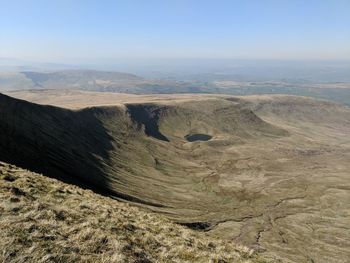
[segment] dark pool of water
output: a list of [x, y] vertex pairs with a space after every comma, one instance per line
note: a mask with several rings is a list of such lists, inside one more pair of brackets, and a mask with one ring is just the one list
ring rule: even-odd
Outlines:
[[212, 136], [205, 134], [190, 134], [185, 136], [185, 139], [190, 142], [199, 141], [207, 141], [211, 139], [212, 137]]

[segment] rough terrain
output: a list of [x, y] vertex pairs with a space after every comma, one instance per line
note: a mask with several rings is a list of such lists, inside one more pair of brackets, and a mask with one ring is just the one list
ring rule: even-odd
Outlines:
[[[188, 227], [204, 232], [208, 235], [247, 246], [258, 251], [267, 258], [279, 258], [285, 262], [346, 262], [350, 256], [349, 250], [350, 242], [350, 179], [350, 108], [330, 102], [294, 96], [259, 96], [237, 97], [212, 95], [140, 96], [125, 96], [119, 100], [111, 94], [103, 104], [103, 95], [79, 93], [78, 99], [71, 94], [71, 100], [65, 100], [59, 96], [46, 93], [49, 103], [60, 107], [38, 105], [0, 95], [0, 159], [72, 183], [89, 188], [118, 199], [126, 200], [144, 208], [161, 213], [170, 219]], [[207, 138], [199, 141], [189, 141], [188, 138]], [[32, 101], [36, 102], [40, 95], [32, 96]]]
[[131, 262], [135, 263], [166, 262], [237, 262], [256, 263], [265, 261], [254, 254], [252, 250], [242, 246], [238, 246], [233, 243], [214, 239], [172, 223], [162, 216], [152, 213], [147, 213], [127, 204], [96, 194], [89, 190], [85, 190], [5, 163], [0, 162], [0, 262]]

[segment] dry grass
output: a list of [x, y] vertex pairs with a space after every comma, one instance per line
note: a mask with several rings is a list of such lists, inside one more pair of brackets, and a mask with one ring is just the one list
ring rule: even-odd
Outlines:
[[0, 262], [144, 262], [265, 262], [250, 250], [232, 243], [209, 238], [201, 234], [172, 223], [160, 215], [145, 212], [129, 205], [62, 182], [39, 175], [4, 163], [0, 163]]

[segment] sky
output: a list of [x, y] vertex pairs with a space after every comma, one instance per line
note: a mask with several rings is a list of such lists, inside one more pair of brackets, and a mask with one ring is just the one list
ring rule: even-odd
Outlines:
[[49, 0], [0, 0], [0, 58], [11, 58], [61, 62], [124, 59], [254, 59], [317, 59], [324, 60], [331, 59], [350, 60], [350, 0], [198, 0]]

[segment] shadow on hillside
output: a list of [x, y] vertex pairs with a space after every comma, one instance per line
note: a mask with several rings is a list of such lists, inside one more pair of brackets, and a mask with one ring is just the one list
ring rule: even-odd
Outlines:
[[109, 194], [104, 167], [109, 162], [109, 153], [113, 148], [112, 142], [113, 138], [108, 134], [98, 116], [103, 113], [103, 109], [94, 108], [78, 111], [74, 111], [48, 106], [39, 105], [16, 99], [0, 94], [0, 160], [6, 162], [67, 182], [105, 194]]
[[153, 137], [159, 140], [166, 141], [168, 142], [169, 140], [166, 136], [161, 133], [159, 129], [158, 122], [161, 114], [162, 109], [158, 107], [155, 107], [151, 104], [148, 105], [144, 104], [128, 104], [127, 107], [129, 113], [133, 121], [137, 123], [139, 129], [143, 125], [144, 125], [145, 133], [148, 137], [149, 136]]

